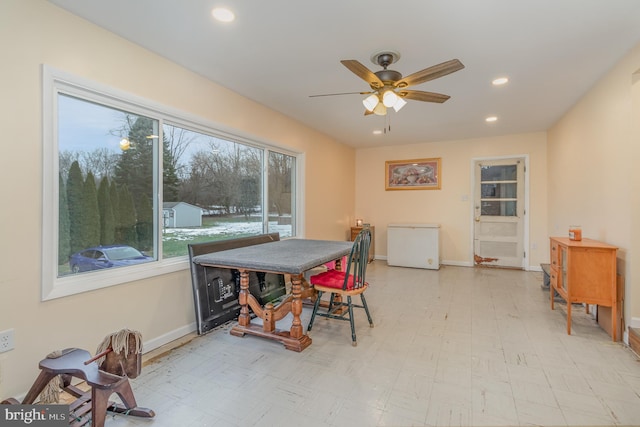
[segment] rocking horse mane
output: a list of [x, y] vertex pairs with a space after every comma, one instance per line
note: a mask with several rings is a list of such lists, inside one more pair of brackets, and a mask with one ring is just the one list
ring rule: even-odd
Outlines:
[[135, 378], [140, 374], [142, 365], [142, 338], [139, 332], [127, 329], [123, 329], [107, 336], [99, 346], [95, 357], [100, 370], [113, 374], [121, 376], [127, 376], [130, 378]]
[[[125, 359], [130, 354], [140, 353], [142, 350], [142, 338], [140, 332], [128, 329], [123, 329], [108, 335], [107, 335], [97, 349], [95, 354], [99, 354], [110, 348], [111, 348], [114, 353], [119, 354], [124, 351], [124, 355]], [[96, 360], [97, 365], [102, 365], [106, 358], [106, 355]], [[134, 346], [135, 348], [130, 349], [130, 339], [133, 338]]]

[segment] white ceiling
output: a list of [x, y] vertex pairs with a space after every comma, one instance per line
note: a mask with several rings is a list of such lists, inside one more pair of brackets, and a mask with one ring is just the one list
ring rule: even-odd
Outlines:
[[[243, 95], [321, 131], [351, 146], [364, 147], [481, 137], [546, 130], [630, 49], [640, 41], [640, 0], [333, 0], [312, 1], [292, 0], [48, 0], [55, 4]], [[309, 95], [370, 90], [369, 86], [340, 63], [341, 59], [356, 59], [373, 71], [380, 70], [370, 61], [371, 54], [390, 49], [401, 54], [400, 60], [389, 68], [406, 75], [457, 57], [466, 67], [462, 71], [409, 88], [448, 94], [452, 98], [443, 104], [410, 101], [399, 113], [391, 112], [387, 117], [363, 115], [362, 94], [313, 98]], [[211, 9], [222, 4], [236, 13], [236, 22], [225, 24], [212, 20]], [[504, 87], [492, 87], [491, 80], [506, 75], [511, 81]], [[373, 131], [389, 125], [390, 132], [373, 136]], [[500, 120], [488, 125], [484, 118], [496, 114]]]

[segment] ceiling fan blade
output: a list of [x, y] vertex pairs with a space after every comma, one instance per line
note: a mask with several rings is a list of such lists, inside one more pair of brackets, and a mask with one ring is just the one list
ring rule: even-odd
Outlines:
[[394, 86], [401, 88], [426, 82], [449, 74], [460, 70], [464, 68], [464, 65], [457, 59], [453, 59], [417, 72], [410, 75], [396, 82]]
[[403, 90], [397, 93], [402, 98], [427, 102], [442, 103], [448, 100], [450, 96], [443, 94], [431, 92], [418, 91], [410, 90]]
[[369, 92], [355, 92], [339, 93], [323, 94], [311, 95], [308, 97], [314, 97], [333, 96], [346, 95], [357, 94], [364, 95], [371, 94], [374, 92]]
[[356, 60], [341, 60], [340, 62], [347, 68], [359, 77], [364, 80], [373, 88], [380, 88], [384, 86], [384, 83], [373, 72]]

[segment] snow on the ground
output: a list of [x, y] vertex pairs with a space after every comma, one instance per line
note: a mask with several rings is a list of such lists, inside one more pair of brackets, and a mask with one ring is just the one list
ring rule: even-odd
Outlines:
[[[163, 233], [164, 237], [177, 241], [189, 240], [196, 236], [232, 235], [249, 234], [263, 234], [262, 222], [234, 222], [232, 223], [222, 223], [213, 227], [201, 228], [164, 228]], [[269, 222], [268, 232], [279, 232], [281, 238], [287, 237], [291, 237], [291, 225], [279, 225], [275, 222]]]

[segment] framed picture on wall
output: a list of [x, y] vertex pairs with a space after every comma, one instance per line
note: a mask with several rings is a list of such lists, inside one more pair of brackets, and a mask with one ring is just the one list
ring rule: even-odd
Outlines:
[[441, 158], [430, 158], [426, 159], [398, 160], [385, 162], [385, 190], [439, 190], [441, 187]]

